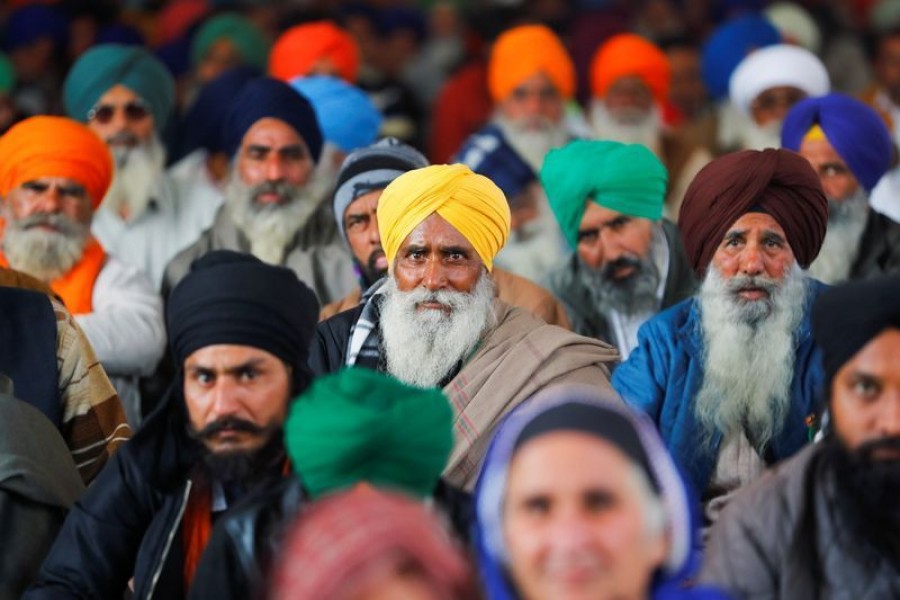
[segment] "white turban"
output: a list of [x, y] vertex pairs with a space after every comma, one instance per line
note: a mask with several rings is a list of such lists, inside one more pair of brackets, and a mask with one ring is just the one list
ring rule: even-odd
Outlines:
[[762, 48], [751, 53], [739, 64], [731, 76], [729, 90], [731, 102], [743, 114], [749, 116], [751, 104], [758, 95], [771, 88], [785, 86], [798, 88], [811, 97], [826, 95], [830, 90], [830, 80], [824, 64], [811, 52], [801, 47], [781, 44]]

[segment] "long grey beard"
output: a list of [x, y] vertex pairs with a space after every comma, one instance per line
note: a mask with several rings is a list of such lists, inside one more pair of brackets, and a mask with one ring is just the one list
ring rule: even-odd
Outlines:
[[634, 112], [614, 117], [606, 107], [602, 100], [593, 99], [590, 108], [590, 123], [596, 139], [616, 141], [622, 143], [643, 145], [658, 155], [661, 149], [662, 119], [659, 109], [655, 107], [649, 111]]
[[162, 176], [165, 164], [166, 153], [163, 144], [155, 134], [148, 142], [129, 148], [115, 146], [111, 147], [116, 163], [113, 180], [102, 203], [105, 208], [119, 215], [128, 214], [128, 220], [134, 220], [144, 213], [154, 194], [157, 180]]
[[750, 117], [746, 117], [746, 121], [743, 129], [740, 134], [740, 145], [741, 149], [757, 150], [763, 150], [767, 148], [781, 148], [781, 137], [782, 121], [777, 121], [771, 122], [764, 126], [760, 126]]
[[791, 400], [790, 388], [793, 375], [795, 354], [794, 336], [803, 316], [807, 282], [804, 272], [795, 263], [781, 284], [767, 278], [752, 278], [756, 284], [771, 288], [770, 299], [752, 302], [739, 300], [734, 291], [750, 278], [734, 277], [727, 281], [711, 265], [700, 291], [700, 300], [705, 347], [703, 383], [695, 402], [694, 411], [704, 433], [703, 443], [708, 446], [716, 432], [726, 435], [744, 431], [760, 452], [781, 431]]
[[567, 143], [570, 137], [565, 125], [565, 118], [556, 124], [542, 117], [529, 128], [498, 115], [494, 119], [495, 124], [499, 127], [507, 141], [524, 162], [533, 169], [535, 173], [539, 173], [546, 155], [550, 150], [561, 147]]
[[[251, 246], [251, 253], [262, 261], [272, 264], [281, 264], [288, 246], [316, 211], [325, 195], [323, 189], [327, 186], [314, 174], [305, 186], [297, 186], [283, 182], [267, 182], [253, 186], [244, 184], [237, 171], [233, 171], [224, 192], [226, 206], [235, 224], [247, 237]], [[276, 192], [282, 196], [282, 202], [270, 204], [261, 204], [256, 201], [257, 196], [264, 192]]]
[[842, 201], [829, 200], [829, 216], [826, 234], [819, 254], [808, 270], [809, 276], [829, 284], [837, 283], [847, 279], [859, 252], [860, 241], [869, 215], [868, 195], [862, 187], [853, 196]]
[[[579, 277], [583, 285], [589, 290], [595, 309], [602, 314], [610, 310], [629, 315], [655, 310], [658, 306], [657, 291], [660, 280], [659, 271], [651, 256], [644, 258], [629, 256], [608, 264], [600, 269], [594, 269], [577, 258], [580, 264]], [[618, 281], [613, 278], [613, 274], [617, 268], [624, 264], [635, 266], [635, 272], [624, 281]]]
[[[3, 239], [3, 249], [10, 266], [46, 282], [56, 279], [70, 271], [82, 257], [89, 234], [89, 228], [60, 214], [35, 214], [19, 220], [8, 220]], [[59, 231], [49, 231], [36, 226], [40, 223], [45, 223], [56, 227]]]
[[[485, 332], [496, 324], [493, 306], [495, 288], [490, 277], [483, 273], [473, 291], [469, 293], [450, 291], [433, 292], [420, 288], [407, 292], [400, 292], [393, 277], [388, 276], [383, 288], [385, 297], [381, 310], [380, 325], [387, 372], [405, 383], [425, 388], [435, 387], [463, 360], [474, 350]], [[417, 304], [430, 301], [439, 302], [449, 308], [449, 314], [441, 310], [417, 310]]]

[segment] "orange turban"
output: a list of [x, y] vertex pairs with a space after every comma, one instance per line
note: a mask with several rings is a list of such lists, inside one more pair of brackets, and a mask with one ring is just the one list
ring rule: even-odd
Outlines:
[[352, 84], [356, 82], [359, 66], [359, 52], [355, 40], [344, 30], [328, 21], [319, 21], [293, 27], [284, 32], [276, 41], [269, 56], [269, 73], [272, 77], [287, 82], [297, 77], [309, 75], [320, 60], [330, 61], [339, 77]]
[[656, 101], [661, 104], [667, 99], [670, 85], [671, 71], [668, 58], [656, 45], [635, 34], [620, 34], [612, 37], [599, 47], [592, 60], [591, 67], [591, 87], [593, 95], [598, 98], [603, 98], [610, 87], [619, 79], [626, 76], [635, 76], [640, 78], [650, 89]]
[[500, 102], [506, 99], [512, 91], [524, 81], [537, 73], [542, 72], [547, 75], [565, 99], [571, 98], [575, 90], [575, 71], [571, 58], [559, 38], [548, 27], [541, 25], [525, 25], [510, 29], [498, 37], [492, 51], [488, 69], [488, 84], [490, 93], [494, 102]]
[[4, 197], [12, 190], [27, 182], [46, 177], [57, 177], [73, 179], [85, 187], [95, 209], [99, 206], [111, 182], [114, 167], [111, 154], [105, 143], [86, 126], [69, 118], [49, 116], [35, 116], [18, 123], [0, 138], [0, 196]]

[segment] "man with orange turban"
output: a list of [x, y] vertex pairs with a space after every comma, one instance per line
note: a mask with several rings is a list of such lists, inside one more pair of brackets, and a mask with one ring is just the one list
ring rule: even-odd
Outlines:
[[8, 131], [0, 140], [0, 195], [5, 223], [0, 264], [22, 271], [47, 283], [63, 301], [85, 333], [118, 391], [130, 423], [136, 427], [140, 417], [140, 401], [137, 384], [138, 376], [151, 374], [164, 351], [165, 341], [161, 301], [147, 277], [135, 267], [128, 266], [107, 255], [90, 231], [93, 215], [109, 187], [113, 171], [112, 156], [103, 141], [87, 127], [67, 118], [40, 116], [25, 120]]
[[789, 150], [735, 152], [713, 161], [700, 172], [687, 191], [678, 222], [688, 259], [702, 282], [699, 293], [646, 322], [638, 332], [638, 346], [614, 374], [613, 385], [625, 401], [654, 419], [670, 452], [686, 472], [704, 501], [706, 523], [714, 521], [727, 500], [771, 465], [796, 453], [809, 441], [808, 419], [817, 412], [824, 377], [820, 351], [810, 335], [810, 306], [824, 287], [805, 273], [820, 250], [826, 231], [828, 206], [818, 177], [806, 159]]
[[471, 489], [493, 428], [506, 412], [545, 385], [560, 382], [580, 382], [608, 388], [608, 365], [619, 357], [609, 345], [544, 323], [526, 311], [497, 300], [492, 276], [493, 260], [509, 236], [510, 212], [502, 191], [488, 179], [459, 164], [430, 166], [406, 172], [392, 181], [381, 194], [377, 210], [379, 234], [388, 264], [388, 275], [365, 303], [320, 323], [309, 363], [318, 375], [352, 364], [385, 372], [404, 382], [421, 387], [442, 387], [455, 410], [456, 442], [444, 475], [451, 484]]
[[[544, 25], [522, 25], [508, 30], [498, 37], [493, 47], [488, 66], [488, 86], [495, 109], [492, 120], [467, 140], [455, 158], [498, 184], [507, 196], [513, 211], [513, 232], [509, 246], [500, 258], [503, 267], [523, 276], [537, 279], [564, 257], [565, 244], [536, 180], [547, 152], [565, 144], [579, 132], [574, 118], [567, 118], [567, 105], [573, 97], [576, 83], [573, 63], [567, 51], [555, 33]], [[580, 134], [588, 130], [582, 122]]]
[[654, 152], [665, 165], [670, 175], [666, 201], [666, 216], [675, 220], [686, 187], [699, 170], [712, 158], [710, 153], [667, 130], [663, 119], [671, 81], [671, 69], [668, 57], [662, 50], [649, 41], [635, 34], [620, 34], [612, 37], [599, 47], [591, 61], [590, 76], [592, 99], [590, 109], [590, 122], [595, 139], [644, 145]]
[[313, 75], [330, 75], [355, 85], [359, 68], [359, 51], [355, 40], [345, 31], [333, 23], [326, 21], [318, 21], [292, 27], [283, 33], [275, 42], [269, 56], [269, 75], [286, 83], [298, 77]]

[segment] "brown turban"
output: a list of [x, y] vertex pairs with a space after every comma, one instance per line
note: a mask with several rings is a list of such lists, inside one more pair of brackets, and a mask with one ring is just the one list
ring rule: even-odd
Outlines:
[[698, 173], [688, 188], [681, 208], [678, 223], [688, 255], [698, 276], [703, 277], [712, 258], [729, 228], [743, 215], [749, 212], [762, 212], [771, 215], [784, 229], [788, 242], [800, 266], [806, 269], [818, 255], [826, 231], [828, 207], [819, 179], [807, 160], [792, 151], [781, 149], [767, 149], [762, 151], [748, 150], [726, 155], [711, 162]]

